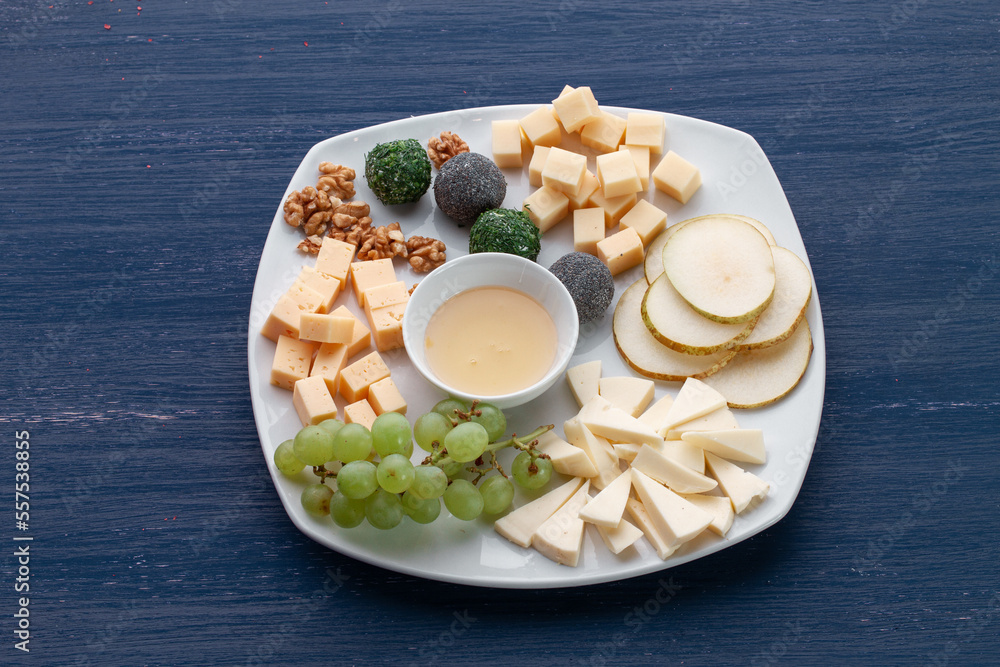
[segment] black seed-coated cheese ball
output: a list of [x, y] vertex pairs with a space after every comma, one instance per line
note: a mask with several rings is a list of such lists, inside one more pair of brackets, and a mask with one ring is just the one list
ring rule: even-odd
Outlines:
[[438, 207], [461, 226], [473, 223], [482, 212], [502, 206], [506, 191], [506, 181], [501, 171], [492, 160], [478, 153], [465, 152], [450, 158], [441, 168], [435, 179], [433, 188]]
[[576, 305], [580, 324], [588, 323], [603, 316], [613, 299], [615, 288], [612, 274], [606, 265], [593, 255], [581, 252], [572, 252], [565, 255], [552, 264], [550, 270], [568, 289]]

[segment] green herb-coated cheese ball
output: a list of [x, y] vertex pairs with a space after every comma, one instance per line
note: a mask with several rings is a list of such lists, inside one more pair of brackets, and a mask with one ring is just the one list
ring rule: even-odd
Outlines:
[[390, 205], [414, 202], [420, 199], [430, 186], [431, 180], [431, 164], [424, 148], [417, 139], [403, 139], [376, 145], [365, 157], [365, 176], [371, 190], [383, 204]]
[[568, 289], [576, 305], [580, 324], [584, 324], [602, 317], [608, 308], [613, 298], [615, 288], [612, 274], [606, 265], [594, 256], [583, 252], [572, 252], [565, 255], [552, 264], [550, 270]]
[[467, 152], [456, 155], [443, 164], [434, 181], [434, 194], [438, 207], [461, 226], [473, 223], [482, 212], [501, 206], [506, 193], [506, 181], [501, 171], [492, 160], [478, 153]]
[[501, 252], [517, 255], [535, 261], [540, 251], [541, 234], [526, 212], [510, 209], [497, 208], [481, 213], [469, 232], [469, 253], [492, 252]]

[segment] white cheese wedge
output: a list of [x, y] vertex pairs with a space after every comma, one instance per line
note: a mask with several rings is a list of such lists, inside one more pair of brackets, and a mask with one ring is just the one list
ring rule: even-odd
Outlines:
[[737, 514], [743, 512], [754, 499], [763, 500], [769, 491], [769, 484], [744, 469], [709, 452], [705, 452], [706, 463], [709, 471], [718, 480], [720, 488], [731, 501]]
[[584, 521], [608, 528], [614, 528], [621, 522], [627, 500], [631, 491], [631, 470], [625, 470], [594, 497], [590, 499], [579, 515]]
[[723, 496], [693, 494], [684, 496], [684, 499], [711, 514], [713, 518], [708, 528], [719, 535], [724, 537], [734, 522], [735, 514], [732, 504], [728, 498]]
[[669, 487], [677, 493], [684, 494], [699, 493], [713, 489], [717, 486], [716, 480], [701, 474], [665, 456], [657, 450], [647, 445], [643, 445], [632, 462], [632, 470], [640, 471], [655, 480]]
[[727, 429], [735, 429], [739, 427], [735, 414], [729, 408], [725, 407], [693, 420], [678, 425], [666, 431], [665, 436], [667, 440], [681, 439], [685, 432], [698, 431], [713, 431]]
[[494, 522], [494, 529], [501, 535], [519, 546], [526, 547], [531, 545], [533, 535], [538, 528], [572, 497], [578, 490], [583, 482], [580, 478], [574, 478], [534, 500], [514, 510]]
[[599, 393], [599, 383], [601, 376], [601, 360], [596, 360], [575, 366], [566, 370], [566, 378], [570, 388], [579, 406], [583, 406], [588, 401]]
[[585, 426], [591, 430], [594, 434], [615, 442], [629, 442], [639, 444], [645, 443], [659, 447], [664, 440], [649, 426], [603, 399], [598, 397], [587, 404], [582, 408], [578, 416]]
[[668, 394], [659, 399], [645, 410], [638, 418], [642, 422], [649, 426], [655, 431], [659, 431], [672, 405], [674, 400], [672, 396]]
[[699, 534], [712, 522], [713, 516], [704, 510], [699, 508], [640, 471], [633, 468], [632, 481], [638, 495], [654, 524], [669, 546], [673, 547], [687, 542]]
[[683, 465], [700, 474], [704, 474], [705, 470], [704, 461], [704, 452], [701, 448], [681, 440], [665, 440], [659, 451], [665, 456]]
[[589, 481], [585, 481], [569, 500], [539, 526], [532, 536], [531, 544], [542, 555], [558, 563], [574, 567], [577, 565], [582, 545], [585, 524], [578, 514], [588, 500]]
[[602, 377], [599, 382], [599, 394], [611, 403], [633, 417], [638, 417], [653, 400], [655, 392], [655, 385], [652, 380], [630, 376]]
[[687, 378], [681, 388], [660, 430], [663, 434], [678, 425], [692, 420], [727, 406], [726, 399], [716, 390], [704, 383], [693, 378]]
[[620, 460], [623, 460], [629, 463], [634, 459], [639, 450], [640, 445], [629, 443], [616, 443], [612, 445], [613, 449]]
[[670, 545], [660, 532], [642, 503], [634, 497], [630, 497], [627, 502], [626, 509], [630, 516], [646, 537], [660, 558], [664, 560], [674, 553], [679, 545]]
[[564, 432], [568, 441], [583, 450], [596, 468], [597, 474], [591, 478], [593, 486], [598, 489], [603, 489], [622, 472], [616, 455], [610, 443], [605, 439], [594, 435], [576, 416], [564, 423]]
[[601, 526], [597, 527], [598, 532], [608, 549], [614, 554], [618, 554], [636, 542], [643, 536], [643, 532], [630, 522], [623, 518], [617, 527], [612, 528], [608, 528]]
[[719, 456], [734, 461], [761, 464], [765, 463], [766, 457], [765, 446], [762, 429], [727, 429], [726, 430], [703, 432], [687, 432], [682, 437], [682, 441], [687, 442]]
[[553, 468], [556, 472], [576, 477], [590, 478], [597, 475], [597, 470], [592, 461], [582, 449], [567, 442], [556, 434], [553, 430], [549, 430], [538, 438], [537, 449], [549, 456]]

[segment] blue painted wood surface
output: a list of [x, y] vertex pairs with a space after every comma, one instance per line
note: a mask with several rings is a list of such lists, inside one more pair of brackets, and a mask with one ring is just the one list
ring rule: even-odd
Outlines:
[[[684, 664], [1000, 664], [1000, 505], [998, 464], [998, 226], [1000, 66], [996, 4], [986, 2], [797, 3], [719, 2], [622, 3], [268, 2], [229, 0], [193, 3], [0, 2], [0, 324], [0, 442], [3, 497], [13, 502], [16, 432], [31, 433], [30, 655], [15, 649], [17, 559], [0, 557], [0, 664]], [[655, 576], [562, 591], [492, 591], [412, 579], [353, 561], [309, 541], [287, 520], [266, 474], [249, 405], [245, 333], [251, 290], [267, 227], [291, 174], [310, 145], [339, 133], [397, 118], [464, 107], [547, 101], [566, 83], [591, 85], [603, 103], [681, 113], [738, 128], [757, 137], [782, 182], [809, 252], [825, 314], [828, 373], [823, 423], [809, 473], [792, 513], [774, 527], [734, 548]], [[14, 509], [8, 505], [0, 522], [5, 555], [14, 552]]]

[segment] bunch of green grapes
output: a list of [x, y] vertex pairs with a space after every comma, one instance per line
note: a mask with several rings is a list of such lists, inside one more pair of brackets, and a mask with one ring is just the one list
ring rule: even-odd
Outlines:
[[[390, 529], [400, 524], [406, 515], [419, 524], [431, 523], [441, 514], [441, 502], [454, 517], [469, 521], [483, 514], [496, 515], [510, 507], [514, 494], [512, 479], [526, 490], [544, 487], [552, 475], [551, 461], [535, 447], [537, 437], [553, 427], [547, 425], [522, 438], [503, 439], [507, 425], [505, 414], [493, 404], [446, 398], [411, 425], [405, 416], [391, 411], [378, 416], [370, 429], [358, 424], [347, 424], [335, 419], [302, 428], [293, 438], [281, 443], [274, 452], [274, 464], [283, 473], [292, 477], [309, 465], [319, 480], [304, 487], [301, 497], [302, 506], [311, 516], [329, 516], [339, 526], [352, 529], [366, 520], [378, 529]], [[519, 449], [509, 477], [496, 458], [496, 452], [509, 446]], [[413, 441], [429, 454], [419, 466], [412, 463]]]

